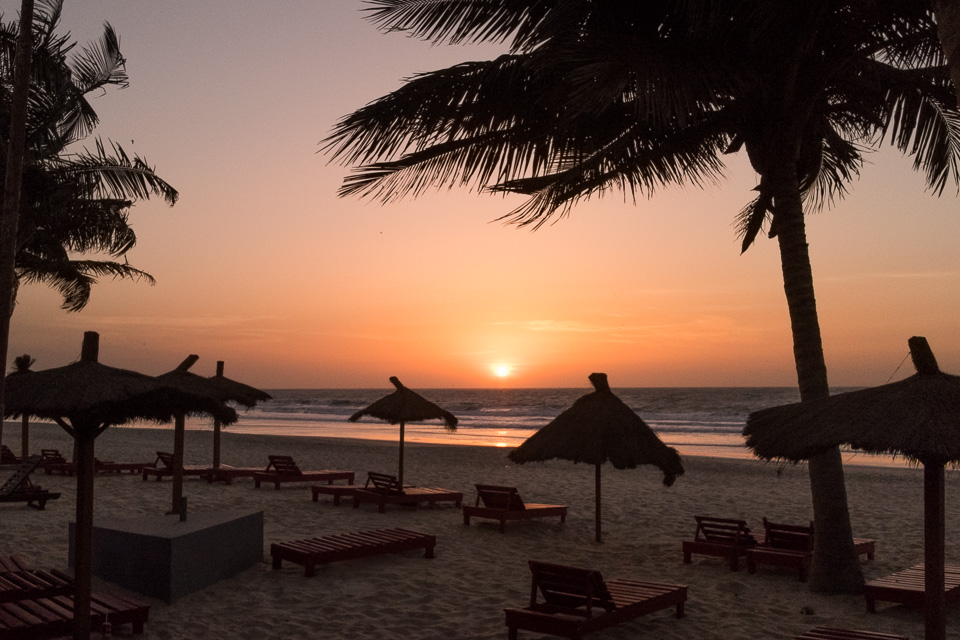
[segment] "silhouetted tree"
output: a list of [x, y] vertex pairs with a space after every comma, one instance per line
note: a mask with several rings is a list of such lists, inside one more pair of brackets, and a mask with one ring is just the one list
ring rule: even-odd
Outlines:
[[[28, 353], [14, 358], [12, 375], [20, 375], [30, 373], [32, 367], [36, 361]], [[22, 417], [21, 422], [21, 458], [26, 459], [29, 455], [29, 415], [25, 413]]]
[[[936, 194], [958, 179], [960, 119], [929, 4], [920, 0], [875, 0], [871, 2], [735, 0], [717, 1], [535, 0], [495, 3], [478, 0], [369, 0], [369, 18], [386, 31], [402, 31], [434, 42], [511, 41], [511, 52], [492, 61], [470, 62], [418, 76], [399, 89], [341, 119], [325, 142], [328, 150], [345, 163], [358, 165], [339, 192], [388, 200], [434, 187], [456, 184], [531, 196], [503, 219], [536, 227], [567, 212], [583, 198], [613, 190], [652, 192], [663, 184], [701, 185], [722, 176], [724, 154], [745, 150], [759, 177], [756, 197], [740, 212], [739, 225], [745, 251], [763, 230], [778, 241], [801, 399], [810, 400], [829, 396], [804, 220], [804, 205], [815, 209], [843, 194], [861, 166], [863, 153], [885, 141], [912, 156]], [[810, 587], [822, 591], [857, 591], [864, 580], [853, 548], [840, 453], [834, 448], [809, 461], [811, 492], [818, 532]]]
[[[129, 156], [119, 145], [95, 141], [94, 149], [67, 150], [89, 135], [99, 121], [86, 96], [112, 86], [123, 88], [129, 83], [115, 30], [108, 23], [100, 40], [77, 52], [68, 35], [57, 35], [62, 0], [40, 0], [34, 23], [34, 42], [30, 107], [27, 114], [26, 159], [23, 171], [17, 240], [15, 289], [20, 282], [42, 282], [55, 286], [64, 298], [63, 309], [78, 311], [89, 301], [92, 286], [100, 276], [153, 280], [149, 274], [126, 263], [125, 254], [136, 244], [136, 235], [128, 223], [129, 209], [134, 202], [157, 194], [173, 205], [178, 195], [142, 158]], [[11, 61], [19, 28], [15, 23], [0, 25], [0, 72], [5, 83], [9, 83]], [[9, 102], [0, 104], [0, 121], [10, 121]], [[84, 254], [108, 255], [112, 260], [85, 259]]]

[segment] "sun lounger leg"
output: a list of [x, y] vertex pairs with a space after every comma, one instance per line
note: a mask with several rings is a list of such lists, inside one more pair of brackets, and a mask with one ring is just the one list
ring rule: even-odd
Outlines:
[[876, 613], [875, 600], [867, 595], [866, 600], [866, 608], [868, 613]]
[[499, 529], [500, 533], [505, 533], [505, 524], [506, 520], [502, 518], [500, 520], [500, 525]]
[[470, 517], [469, 513], [465, 512], [464, 511], [463, 517], [464, 525], [469, 526], [470, 524]]
[[509, 627], [508, 630], [508, 640], [517, 640], [518, 636], [517, 629], [516, 627]]
[[685, 602], [681, 602], [677, 604], [676, 613], [676, 618], [682, 618], [684, 615], [684, 608]]

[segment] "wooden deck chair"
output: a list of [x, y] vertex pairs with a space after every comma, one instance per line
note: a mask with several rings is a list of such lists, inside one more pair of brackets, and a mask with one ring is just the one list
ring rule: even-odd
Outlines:
[[687, 592], [687, 586], [663, 583], [628, 580], [604, 580], [599, 571], [533, 561], [529, 561], [532, 578], [530, 605], [523, 609], [504, 609], [509, 640], [517, 640], [518, 629], [576, 639], [595, 631], [632, 620], [643, 615], [676, 606], [676, 618], [683, 617]]
[[327, 481], [330, 485], [336, 480], [346, 480], [348, 484], [352, 484], [355, 474], [351, 471], [330, 470], [312, 471], [303, 472], [291, 456], [279, 455], [268, 455], [269, 462], [265, 470], [253, 474], [255, 488], [259, 488], [262, 482], [273, 483], [275, 489], [279, 490], [282, 483], [297, 482]]
[[0, 603], [27, 599], [48, 598], [63, 595], [71, 595], [74, 590], [74, 582], [72, 577], [55, 569], [50, 571], [35, 569], [19, 569], [8, 571], [0, 571]]
[[817, 627], [795, 638], [795, 640], [908, 640], [907, 636], [882, 633], [858, 630], [852, 630], [824, 627]]
[[[69, 635], [73, 624], [74, 601], [72, 595], [63, 595], [47, 598], [33, 598], [4, 603], [0, 603], [0, 638], [7, 640], [34, 640], [41, 638]], [[121, 625], [131, 624], [133, 634], [142, 634], [149, 615], [149, 606], [119, 594], [92, 593], [91, 598], [91, 623], [93, 628], [102, 627], [105, 622], [109, 622], [113, 630], [117, 630]]]
[[[764, 542], [748, 550], [746, 556], [749, 574], [755, 573], [757, 564], [766, 564], [797, 569], [799, 580], [805, 583], [812, 560], [813, 550], [814, 525], [812, 521], [807, 525], [798, 525], [775, 523], [763, 518], [765, 533]], [[856, 538], [853, 540], [855, 550], [858, 555], [866, 555], [871, 561], [875, 555], [875, 540]]]
[[[152, 466], [146, 466], [142, 468], [142, 478], [145, 482], [148, 477], [152, 476], [156, 477], [157, 482], [161, 481], [162, 477], [173, 476], [173, 454], [168, 452], [157, 451], [157, 457]], [[206, 465], [183, 465], [183, 476], [202, 476], [210, 468]]]
[[0, 464], [4, 465], [13, 464], [19, 464], [21, 461], [20, 457], [16, 456], [12, 450], [6, 445], [0, 445]]
[[550, 504], [526, 503], [522, 500], [516, 487], [512, 487], [482, 484], [476, 484], [477, 496], [475, 506], [463, 505], [463, 512], [464, 525], [469, 525], [471, 517], [498, 520], [500, 524], [499, 531], [504, 534], [506, 520], [519, 520], [555, 516], [559, 516], [561, 523], [565, 522], [567, 511], [567, 506]]
[[400, 486], [397, 476], [370, 471], [364, 487], [356, 489], [353, 493], [354, 507], [358, 508], [362, 502], [378, 504], [378, 511], [384, 514], [386, 504], [397, 504], [418, 507], [420, 503], [454, 502], [457, 509], [461, 507], [463, 497], [462, 493], [439, 488]]
[[[876, 610], [875, 601], [882, 601], [898, 603], [919, 608], [923, 608], [925, 601], [925, 569], [922, 563], [890, 575], [866, 582], [864, 589], [867, 611], [874, 614]], [[945, 603], [953, 603], [960, 602], [960, 565], [949, 565], [945, 566], [944, 576]]]
[[394, 528], [333, 535], [301, 540], [271, 544], [272, 568], [279, 571], [284, 560], [305, 566], [305, 577], [314, 577], [316, 565], [377, 555], [420, 549], [425, 549], [425, 558], [434, 558], [435, 536], [400, 528]]
[[739, 559], [746, 555], [747, 550], [755, 546], [757, 542], [744, 520], [703, 516], [694, 516], [696, 523], [695, 540], [682, 542], [683, 562], [689, 565], [692, 561], [691, 555], [695, 553], [726, 558], [729, 563], [731, 571], [737, 571], [739, 564]]
[[0, 502], [26, 502], [28, 506], [43, 510], [47, 501], [59, 498], [61, 494], [52, 492], [32, 483], [29, 476], [40, 465], [40, 457], [35, 455], [26, 459], [21, 464], [0, 488]]

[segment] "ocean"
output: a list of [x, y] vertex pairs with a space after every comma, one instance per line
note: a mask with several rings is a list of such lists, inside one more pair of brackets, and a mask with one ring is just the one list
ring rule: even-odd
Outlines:
[[[755, 410], [799, 401], [799, 394], [796, 388], [753, 387], [747, 388], [616, 388], [613, 392], [630, 407], [669, 445], [677, 448], [683, 454], [744, 458], [752, 457], [741, 434], [748, 415]], [[513, 448], [567, 408], [578, 398], [590, 392], [589, 388], [531, 389], [416, 389], [418, 393], [456, 415], [460, 423], [455, 431], [447, 431], [439, 421], [406, 424], [404, 441], [411, 443], [451, 444]], [[392, 388], [379, 389], [285, 389], [267, 390], [274, 398], [247, 410], [241, 408], [239, 422], [226, 428], [228, 433], [366, 439], [396, 441], [398, 427], [369, 417], [350, 424], [348, 416], [392, 392]], [[866, 464], [901, 464], [886, 457], [849, 453], [845, 458]], [[210, 419], [192, 419], [186, 426], [191, 429], [212, 429]], [[853, 389], [838, 387], [833, 394]]]

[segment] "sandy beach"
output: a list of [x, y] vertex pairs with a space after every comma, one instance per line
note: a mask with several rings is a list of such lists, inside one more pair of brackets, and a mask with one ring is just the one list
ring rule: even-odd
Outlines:
[[[599, 639], [656, 638], [667, 640], [789, 638], [819, 624], [924, 637], [921, 612], [880, 602], [877, 614], [867, 614], [863, 596], [813, 595], [791, 571], [762, 566], [755, 575], [730, 571], [721, 559], [695, 555], [692, 565], [682, 564], [681, 541], [694, 536], [694, 514], [742, 518], [762, 532], [761, 518], [804, 524], [812, 517], [806, 468], [753, 461], [685, 456], [686, 473], [670, 489], [663, 486], [658, 472], [648, 467], [631, 471], [603, 470], [603, 544], [594, 543], [593, 468], [561, 461], [520, 466], [508, 462], [505, 448], [407, 444], [405, 473], [408, 484], [458, 489], [472, 503], [475, 482], [517, 486], [526, 501], [568, 504], [570, 512], [564, 525], [555, 518], [511, 523], [501, 535], [495, 522], [478, 520], [465, 527], [459, 510], [449, 505], [412, 509], [392, 506], [382, 515], [373, 507], [334, 506], [329, 497], [313, 504], [307, 484], [255, 489], [251, 480], [242, 478], [230, 486], [189, 478], [184, 483], [190, 511], [244, 509], [264, 511], [264, 559], [261, 564], [170, 604], [138, 595], [152, 607], [143, 639], [296, 638], [430, 640], [506, 638], [503, 608], [524, 605], [529, 598], [529, 558], [601, 570], [606, 577], [648, 579], [690, 586], [685, 618], [675, 619], [672, 610], [655, 613], [591, 636]], [[876, 560], [862, 562], [867, 580], [922, 562], [922, 472], [918, 469], [847, 465], [847, 485], [854, 535], [877, 540]], [[237, 466], [264, 466], [267, 454], [292, 454], [303, 469], [348, 469], [361, 481], [369, 470], [396, 473], [397, 444], [372, 441], [264, 436], [225, 433], [223, 462]], [[436, 558], [429, 560], [414, 552], [342, 562], [319, 568], [314, 578], [304, 578], [302, 567], [285, 564], [280, 572], [270, 569], [269, 546], [272, 542], [384, 527], [403, 527], [437, 535]], [[68, 524], [74, 518], [76, 478], [37, 474], [35, 481], [64, 495], [41, 512], [21, 505], [0, 505], [0, 553], [16, 553], [35, 567], [67, 570]], [[126, 475], [96, 478], [96, 517], [158, 516], [169, 508], [171, 484]], [[98, 458], [125, 462], [154, 460], [156, 450], [171, 450], [173, 435], [170, 429], [111, 428], [97, 440]], [[960, 563], [959, 473], [947, 471], [947, 563]], [[210, 431], [187, 431], [185, 464], [208, 464], [213, 456]], [[57, 427], [37, 424], [31, 432], [31, 449], [57, 448], [69, 455], [71, 439]], [[19, 452], [19, 425], [7, 424], [3, 442]], [[960, 608], [949, 607], [948, 638], [960, 633]], [[123, 591], [95, 578], [94, 590]], [[114, 636], [130, 637], [130, 628], [120, 628]], [[541, 637], [521, 630], [520, 639]]]

